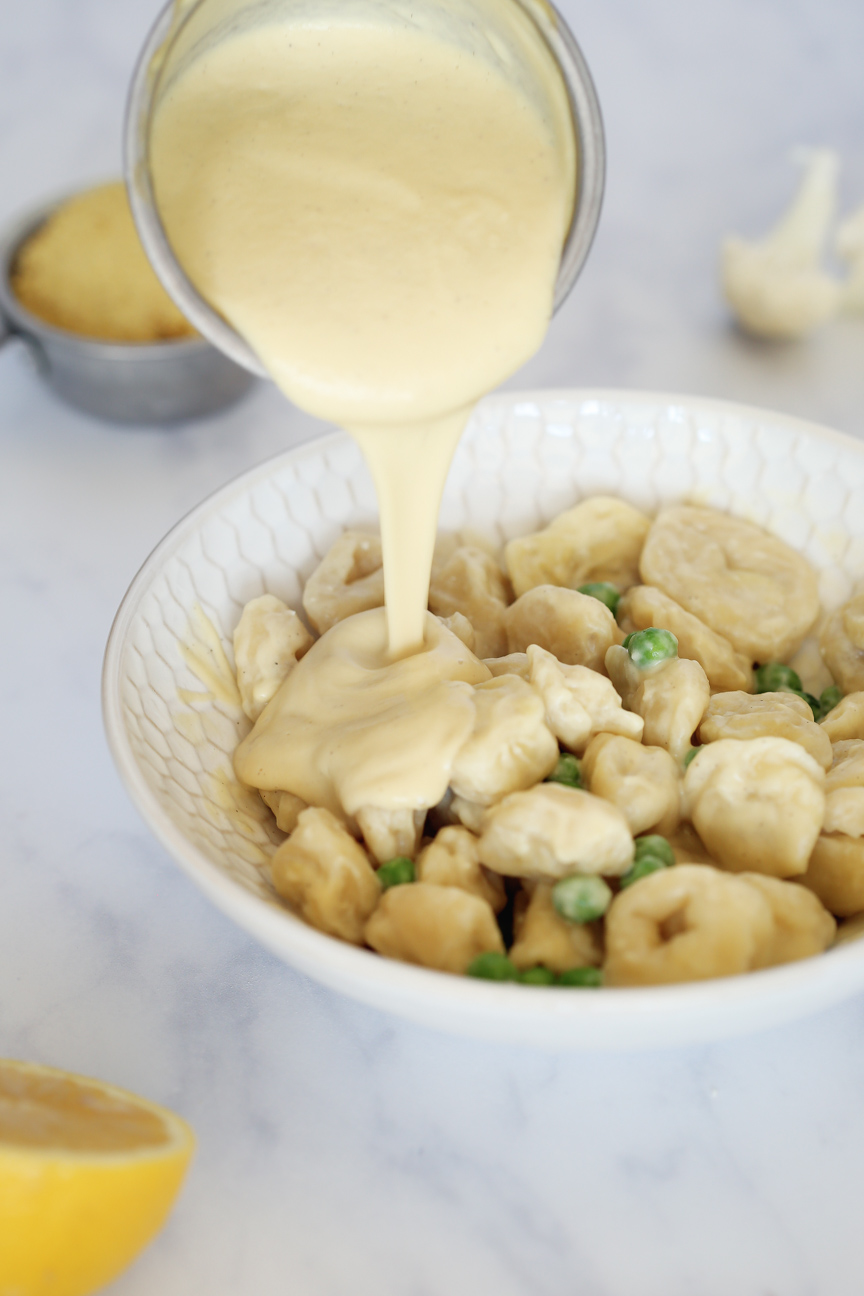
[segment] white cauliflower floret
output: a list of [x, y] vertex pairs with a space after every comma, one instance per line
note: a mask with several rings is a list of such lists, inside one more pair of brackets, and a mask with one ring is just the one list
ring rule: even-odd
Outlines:
[[603, 673], [605, 654], [610, 645], [620, 643], [623, 637], [610, 610], [597, 599], [574, 590], [546, 584], [530, 589], [508, 608], [505, 617], [509, 652], [525, 652], [531, 644], [536, 644], [553, 654], [559, 662], [569, 665], [581, 665]]
[[441, 829], [433, 840], [420, 853], [416, 866], [417, 881], [443, 886], [455, 886], [471, 893], [488, 902], [496, 913], [506, 904], [506, 894], [502, 878], [486, 870], [480, 863], [477, 837], [464, 827], [453, 825]]
[[845, 310], [856, 313], [864, 313], [864, 205], [842, 223], [837, 233], [835, 247], [840, 258], [846, 262], [849, 268], [849, 277], [843, 286], [842, 295], [842, 305]]
[[357, 823], [367, 848], [380, 865], [400, 855], [413, 859], [418, 850], [426, 813], [426, 811], [407, 808], [386, 808], [371, 806], [362, 806], [356, 812]]
[[244, 712], [254, 722], [296, 664], [313, 643], [313, 638], [297, 614], [274, 595], [263, 595], [246, 603], [233, 637], [233, 642], [237, 682]]
[[516, 967], [521, 970], [542, 965], [559, 974], [575, 967], [598, 966], [601, 961], [600, 943], [594, 926], [567, 921], [558, 914], [552, 902], [552, 885], [540, 882], [536, 884], [530, 897], [522, 890], [517, 900], [514, 922], [515, 941], [509, 952], [509, 957]]
[[798, 193], [788, 211], [770, 233], [756, 242], [732, 236], [724, 240], [721, 255], [721, 274], [724, 294], [742, 328], [757, 336], [779, 339], [801, 338], [833, 316], [840, 305], [842, 290], [838, 282], [823, 271], [821, 263], [829, 227], [835, 210], [838, 158], [831, 150], [817, 150], [801, 154], [806, 170]]
[[531, 684], [543, 700], [546, 722], [558, 741], [573, 752], [581, 753], [595, 733], [620, 734], [638, 740], [642, 735], [644, 721], [634, 713], [624, 710], [621, 699], [609, 679], [586, 667], [561, 663], [550, 653], [537, 645], [530, 645], [527, 650]]
[[338, 622], [355, 613], [384, 606], [384, 584], [381, 542], [377, 535], [350, 529], [339, 537], [306, 582], [303, 594], [303, 607], [316, 630], [322, 634]]
[[543, 702], [530, 686], [516, 676], [504, 675], [474, 686], [473, 696], [476, 713], [473, 733], [458, 752], [452, 766], [450, 785], [455, 795], [482, 805], [488, 805], [508, 793], [529, 787], [546, 776], [554, 767], [558, 757], [558, 745], [545, 722]]
[[599, 496], [584, 501], [558, 516], [541, 532], [511, 540], [505, 549], [505, 560], [516, 595], [520, 596], [536, 586], [546, 584], [576, 589], [583, 584], [601, 582], [613, 584], [620, 592], [638, 580], [639, 555], [650, 524], [650, 518], [618, 498]]
[[710, 699], [710, 688], [707, 677], [698, 662], [675, 657], [646, 668], [636, 668], [624, 646], [614, 645], [606, 654], [606, 667], [613, 684], [621, 696], [625, 707], [641, 716], [644, 720], [643, 741], [649, 745], [663, 747], [678, 762], [682, 761], [690, 748], [692, 736], [698, 727]]
[[678, 767], [667, 751], [659, 747], [645, 746], [629, 738], [601, 732], [591, 741], [582, 760], [581, 775], [584, 784], [590, 792], [615, 804], [625, 816], [631, 833], [635, 836], [652, 830], [666, 836], [673, 832], [679, 823], [681, 808], [681, 780]]
[[583, 791], [549, 783], [536, 786], [528, 791], [513, 793], [488, 810], [484, 817], [479, 849], [481, 861], [494, 871], [509, 876], [554, 880], [574, 872], [620, 876], [630, 867], [634, 851], [632, 837], [623, 814], [609, 802]]
[[273, 855], [271, 863], [272, 880], [277, 893], [298, 911], [309, 924], [329, 934], [355, 944], [362, 944], [365, 923], [379, 901], [380, 884], [364, 850], [329, 811], [319, 808], [308, 808], [301, 813], [295, 830]]
[[463, 975], [475, 957], [482, 953], [493, 951], [503, 953], [503, 941], [492, 909], [486, 901], [458, 887], [416, 882], [391, 887], [384, 893], [378, 906], [365, 927], [365, 941], [381, 955], [414, 964]]
[[685, 800], [693, 823], [708, 852], [725, 868], [734, 872], [752, 871], [786, 878], [804, 873], [822, 825], [825, 807], [825, 771], [799, 744], [781, 737], [764, 737], [746, 741], [723, 739], [702, 747], [687, 769], [684, 782]]
[[506, 634], [504, 628], [504, 615], [509, 599], [507, 581], [497, 562], [488, 552], [476, 546], [460, 546], [455, 549], [441, 566], [433, 569], [429, 594], [429, 608], [435, 614], [444, 618], [460, 612], [469, 621], [475, 632], [476, 654], [480, 657], [495, 657], [506, 651]]

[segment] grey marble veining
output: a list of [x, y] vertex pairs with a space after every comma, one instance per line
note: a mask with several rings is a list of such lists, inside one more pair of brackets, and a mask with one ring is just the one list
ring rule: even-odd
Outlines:
[[[145, 830], [123, 792], [104, 745], [99, 708], [100, 659], [113, 614], [135, 570], [165, 531], [212, 488], [321, 427], [265, 386], [225, 415], [175, 430], [112, 428], [65, 409], [41, 385], [18, 347], [0, 350], [0, 708], [4, 735], [0, 772], [0, 1051], [101, 1075], [177, 1107], [195, 1124], [201, 1150], [166, 1232], [114, 1288], [119, 1296], [348, 1296], [858, 1296], [864, 1147], [864, 1003], [858, 1000], [783, 1030], [710, 1048], [612, 1056], [514, 1051], [431, 1034], [332, 995], [275, 961], [199, 896]], [[608, 129], [609, 178], [602, 224], [586, 270], [539, 353], [508, 386], [608, 385], [698, 392], [780, 408], [860, 434], [864, 412], [864, 320], [839, 320], [807, 344], [777, 348], [748, 343], [730, 329], [715, 286], [718, 238], [728, 229], [758, 235], [777, 217], [797, 181], [786, 155], [798, 143], [835, 146], [841, 154], [843, 208], [864, 203], [864, 9], [857, 0], [568, 2], [563, 6], [596, 77]], [[118, 170], [121, 107], [131, 64], [156, 7], [141, 0], [34, 0], [0, 8], [0, 221], [48, 194]]]

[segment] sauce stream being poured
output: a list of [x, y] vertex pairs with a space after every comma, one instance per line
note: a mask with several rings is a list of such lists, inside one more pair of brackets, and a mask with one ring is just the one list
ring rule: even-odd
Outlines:
[[[281, 389], [303, 409], [345, 426], [360, 441], [378, 492], [384, 558], [387, 634], [337, 625], [303, 659], [300, 684], [289, 677], [237, 754], [238, 774], [253, 785], [310, 793], [301, 755], [283, 757], [277, 774], [262, 759], [276, 728], [287, 751], [314, 748], [294, 741], [302, 729], [353, 707], [357, 725], [376, 723], [363, 690], [381, 688], [380, 670], [414, 653], [419, 660], [403, 681], [417, 699], [416, 740], [429, 748], [416, 764], [416, 788], [402, 778], [398, 797], [386, 784], [394, 768], [393, 756], [366, 744], [364, 790], [374, 804], [424, 805], [429, 787], [444, 786], [452, 750], [434, 750], [431, 710], [443, 708], [451, 685], [455, 732], [463, 731], [467, 686], [478, 681], [477, 662], [460, 644], [455, 675], [441, 634], [431, 632], [426, 606], [438, 508], [450, 460], [472, 404], [534, 353], [547, 330], [561, 251], [572, 212], [576, 163], [573, 125], [566, 90], [550, 52], [520, 5], [473, 0], [470, 23], [462, 15], [448, 38], [446, 18], [460, 11], [454, 0], [434, 0], [435, 25], [426, 31], [412, 10], [341, 7], [339, 18], [277, 17], [211, 43], [166, 80], [153, 120], [150, 157], [159, 212], [175, 253], [196, 287], [250, 342]], [[356, 803], [334, 772], [317, 803], [354, 808]], [[332, 656], [349, 654], [351, 670], [332, 670]]]

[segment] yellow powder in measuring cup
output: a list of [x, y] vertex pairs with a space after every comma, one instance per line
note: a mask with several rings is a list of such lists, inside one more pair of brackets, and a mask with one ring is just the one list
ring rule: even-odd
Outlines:
[[71, 332], [106, 341], [144, 343], [194, 336], [193, 328], [166, 294], [147, 259], [136, 232], [123, 183], [113, 182], [82, 193], [67, 201], [21, 246], [12, 271], [12, 288], [24, 307], [49, 324]]

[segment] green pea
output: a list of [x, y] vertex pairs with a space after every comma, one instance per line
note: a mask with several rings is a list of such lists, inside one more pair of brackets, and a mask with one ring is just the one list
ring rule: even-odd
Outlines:
[[646, 669], [661, 662], [676, 658], [678, 654], [678, 642], [676, 636], [666, 629], [652, 627], [629, 634], [622, 643], [627, 650], [633, 664], [640, 669]]
[[591, 922], [599, 918], [606, 912], [612, 899], [612, 891], [602, 878], [592, 875], [571, 875], [556, 883], [552, 890], [552, 900], [554, 908], [562, 917], [571, 922], [582, 924]]
[[580, 768], [577, 758], [569, 753], [561, 753], [555, 767], [547, 777], [545, 781], [558, 783], [564, 786], [578, 789], [582, 787]]
[[755, 671], [755, 689], [756, 693], [787, 691], [802, 693], [802, 684], [799, 676], [791, 667], [779, 662], [768, 662], [757, 667]]
[[674, 865], [675, 861], [674, 851], [667, 839], [660, 834], [647, 834], [634, 839], [636, 861], [647, 855], [659, 858], [668, 866]]
[[529, 985], [538, 985], [547, 986], [555, 984], [556, 980], [555, 974], [549, 969], [542, 965], [537, 965], [520, 972], [518, 978], [521, 983]]
[[415, 882], [415, 870], [413, 862], [408, 857], [396, 857], [381, 865], [377, 871], [377, 875], [383, 891], [394, 886]]
[[620, 879], [621, 888], [626, 888], [652, 873], [670, 867], [669, 863], [664, 859], [655, 855], [645, 854], [635, 860], [633, 865]]
[[579, 967], [569, 969], [559, 975], [557, 982], [558, 986], [567, 987], [593, 988], [602, 986], [603, 980], [602, 971], [594, 967]]
[[697, 747], [689, 750], [685, 756], [683, 762], [683, 768], [686, 770], [698, 754], [701, 748]]
[[589, 582], [578, 587], [578, 592], [596, 599], [606, 605], [615, 617], [617, 610], [621, 595], [613, 584], [606, 582]]
[[823, 717], [836, 707], [842, 700], [844, 695], [840, 686], [833, 684], [824, 689], [819, 700], [821, 712]]
[[507, 981], [515, 981], [519, 979], [519, 973], [512, 961], [505, 954], [495, 951], [488, 951], [475, 957], [469, 965], [466, 974], [476, 978], [502, 982]]

